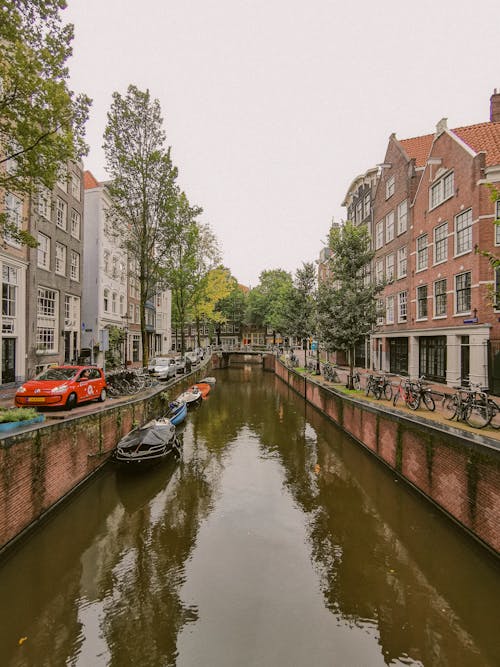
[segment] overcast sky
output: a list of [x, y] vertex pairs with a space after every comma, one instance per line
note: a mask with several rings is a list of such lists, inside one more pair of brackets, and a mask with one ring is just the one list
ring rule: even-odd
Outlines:
[[500, 88], [500, 61], [498, 0], [484, 0], [480, 3], [452, 0], [421, 0], [417, 3], [394, 0], [343, 2], [327, 0], [70, 0], [64, 18], [75, 24], [74, 55], [70, 63], [72, 89], [89, 94], [94, 99], [86, 136], [91, 149], [84, 165], [100, 180], [107, 178], [101, 142], [113, 91], [125, 92], [130, 82], [151, 92], [161, 103], [168, 143], [180, 172], [179, 183], [191, 202], [204, 208], [203, 220], [211, 225], [220, 241], [225, 263], [240, 282], [255, 287], [262, 269], [282, 268], [294, 272], [304, 261], [316, 260], [332, 221], [346, 217], [341, 205], [352, 178], [383, 160], [389, 136], [393, 132], [401, 139], [434, 132], [436, 122], [447, 116], [450, 128], [489, 120], [489, 99], [495, 87]]

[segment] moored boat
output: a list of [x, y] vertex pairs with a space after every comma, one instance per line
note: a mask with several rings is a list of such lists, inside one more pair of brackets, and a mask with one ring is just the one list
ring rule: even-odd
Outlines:
[[186, 404], [188, 408], [193, 405], [200, 401], [201, 401], [203, 395], [199, 388], [195, 386], [192, 386], [176, 398], [176, 401], [183, 402]]
[[211, 389], [211, 388], [210, 384], [201, 382], [197, 382], [199, 383], [194, 384], [192, 388], [191, 389], [197, 388], [201, 393], [202, 394], [202, 398], [206, 398]]
[[183, 401], [176, 400], [169, 403], [169, 412], [165, 417], [169, 419], [171, 423], [175, 426], [183, 422], [186, 417], [187, 413], [187, 404]]
[[209, 384], [210, 386], [214, 386], [216, 383], [216, 378], [211, 376], [207, 377], [206, 377], [200, 380], [199, 383]]
[[115, 449], [114, 456], [117, 462], [137, 465], [142, 467], [146, 464], [158, 462], [170, 456], [181, 456], [181, 446], [176, 435], [175, 427], [168, 417], [152, 420], [141, 427], [136, 428], [119, 441]]

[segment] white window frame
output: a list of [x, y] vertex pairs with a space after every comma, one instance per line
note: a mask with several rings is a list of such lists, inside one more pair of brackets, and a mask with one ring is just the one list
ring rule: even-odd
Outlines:
[[71, 174], [71, 194], [77, 201], [81, 201], [81, 178], [73, 172]]
[[394, 213], [393, 209], [386, 215], [385, 220], [385, 243], [387, 244], [393, 240], [395, 236]]
[[[416, 292], [417, 320], [427, 320], [429, 311], [428, 306], [429, 293], [428, 288], [428, 284], [422, 285], [417, 287]], [[421, 310], [421, 304], [423, 303], [424, 299], [421, 295], [423, 290], [425, 290], [425, 314]]]
[[[22, 227], [22, 208], [23, 204], [22, 199], [11, 193], [7, 192], [5, 195], [5, 211], [7, 222], [14, 226], [19, 232]], [[10, 245], [16, 247], [21, 247], [20, 243], [12, 237], [8, 231], [4, 231], [4, 241]]]
[[37, 239], [38, 243], [37, 254], [37, 266], [48, 271], [50, 270], [50, 252], [51, 238], [38, 231]]
[[72, 237], [78, 240], [80, 239], [81, 220], [81, 216], [79, 212], [72, 208], [71, 213], [70, 232]]
[[[461, 212], [455, 216], [455, 256], [459, 256], [471, 252], [472, 248], [472, 207]], [[468, 223], [459, 229], [459, 226], [463, 219]], [[463, 245], [465, 246], [461, 249], [459, 249], [459, 245]], [[462, 239], [465, 238], [466, 242], [464, 245]]]
[[383, 247], [384, 243], [384, 225], [386, 221], [382, 220], [376, 223], [375, 232], [376, 232], [375, 237], [375, 249], [379, 249]]
[[398, 206], [397, 213], [397, 236], [407, 231], [408, 225], [408, 199], [403, 200]]
[[386, 297], [386, 323], [389, 324], [394, 324], [395, 319], [394, 318], [394, 295], [389, 295], [391, 296]]
[[[447, 278], [441, 278], [435, 281], [433, 285], [433, 302], [434, 300], [433, 317], [434, 319], [443, 318], [447, 317], [447, 306], [448, 302], [447, 289]], [[444, 312], [439, 312], [437, 307], [438, 303], [438, 296], [442, 296], [444, 294]], [[444, 292], [437, 293], [436, 289], [438, 284], [444, 283], [445, 288]]]
[[110, 303], [109, 294], [109, 290], [110, 289], [106, 288], [103, 291], [103, 308], [105, 313], [109, 312]]
[[366, 193], [364, 197], [363, 202], [363, 219], [367, 218], [369, 216], [371, 208], [371, 200], [370, 193]]
[[380, 284], [384, 282], [384, 263], [382, 259], [377, 259], [376, 261], [375, 268], [376, 280], [376, 284]]
[[65, 245], [59, 242], [55, 242], [55, 273], [59, 275], [66, 276], [66, 268], [67, 248]]
[[50, 190], [44, 186], [39, 186], [38, 194], [37, 199], [37, 211], [40, 216], [45, 218], [46, 220], [51, 221], [51, 208], [52, 196]]
[[394, 195], [395, 191], [395, 176], [393, 175], [389, 177], [388, 177], [386, 181], [386, 200], [387, 200], [392, 196]]
[[[446, 262], [448, 258], [448, 223], [446, 222], [435, 227], [433, 231], [434, 250], [433, 255], [434, 265]], [[440, 259], [441, 250], [445, 249]]]
[[70, 257], [70, 279], [76, 282], [80, 282], [80, 254], [74, 250], [71, 250]]
[[444, 202], [454, 196], [454, 171], [450, 171], [445, 174], [438, 180], [429, 187], [429, 210], [433, 210]]
[[428, 268], [428, 233], [424, 234], [416, 238], [416, 272], [422, 271]]
[[60, 197], [56, 197], [56, 226], [61, 229], [67, 232], [67, 226], [68, 222], [67, 217], [67, 202]]
[[398, 293], [398, 322], [403, 323], [408, 321], [408, 293], [406, 289]]
[[386, 280], [391, 283], [395, 278], [395, 257], [394, 253], [391, 253], [386, 256], [385, 267]]
[[[472, 278], [471, 271], [465, 271], [455, 276], [454, 283], [455, 305], [455, 315], [463, 315], [471, 313], [472, 301]], [[463, 310], [458, 310], [459, 305], [458, 286], [459, 278], [469, 275], [469, 286], [460, 290], [462, 292], [469, 291], [469, 307]]]
[[[399, 279], [403, 278], [407, 276], [408, 264], [408, 250], [407, 246], [403, 246], [397, 250], [397, 278]], [[401, 269], [404, 264], [404, 271]]]

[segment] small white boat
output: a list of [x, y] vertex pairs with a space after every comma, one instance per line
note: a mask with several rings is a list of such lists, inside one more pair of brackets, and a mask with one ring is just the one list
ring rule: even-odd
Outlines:
[[186, 403], [188, 407], [194, 404], [202, 399], [202, 393], [198, 387], [194, 386], [189, 389], [177, 397], [175, 401]]
[[203, 383], [208, 384], [212, 386], [216, 384], [216, 378], [211, 376], [199, 380], [199, 383]]

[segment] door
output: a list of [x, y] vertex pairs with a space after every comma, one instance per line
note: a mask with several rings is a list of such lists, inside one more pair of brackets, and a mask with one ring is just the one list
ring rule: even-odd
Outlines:
[[16, 369], [15, 365], [16, 353], [16, 339], [12, 338], [2, 338], [2, 377], [1, 379], [2, 383], [8, 383], [15, 382], [16, 376]]
[[470, 353], [469, 336], [461, 336], [461, 374], [460, 378], [462, 386], [468, 386], [470, 380], [469, 376], [470, 372]]

